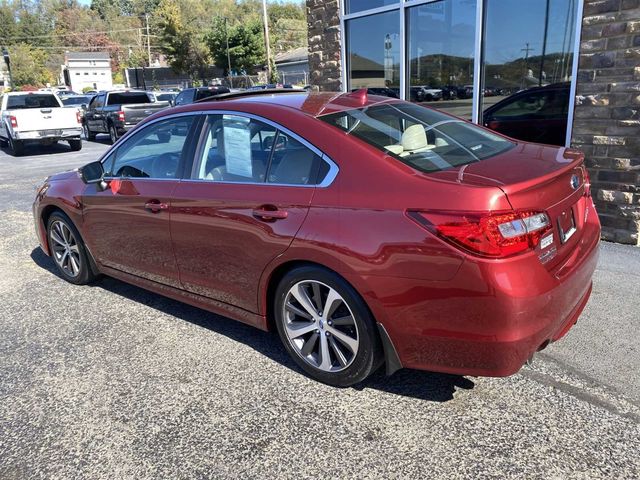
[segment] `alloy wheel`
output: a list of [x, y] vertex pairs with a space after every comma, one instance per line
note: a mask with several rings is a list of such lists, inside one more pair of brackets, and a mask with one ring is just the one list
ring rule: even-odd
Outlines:
[[282, 315], [287, 338], [296, 353], [311, 366], [325, 372], [339, 372], [350, 366], [358, 353], [359, 337], [357, 325], [351, 309], [345, 300], [336, 290], [325, 284], [314, 280], [304, 280], [293, 285], [286, 294]]
[[49, 233], [50, 243], [54, 259], [59, 267], [68, 275], [74, 278], [78, 276], [81, 270], [81, 259], [80, 252], [77, 240], [69, 227], [62, 221], [56, 220], [51, 224]]

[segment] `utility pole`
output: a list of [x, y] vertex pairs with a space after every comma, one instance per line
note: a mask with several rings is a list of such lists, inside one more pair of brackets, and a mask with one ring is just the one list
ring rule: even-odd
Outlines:
[[233, 83], [231, 69], [231, 64], [229, 48], [229, 41], [227, 27], [228, 18], [224, 16], [224, 25], [225, 33], [226, 45], [226, 49], [228, 64], [228, 73], [230, 85], [231, 88], [233, 88]]
[[150, 38], [149, 17], [148, 13], [145, 13], [146, 29], [147, 43], [148, 63], [149, 67], [151, 67], [151, 55]]
[[528, 64], [529, 52], [533, 50], [533, 48], [529, 46], [530, 44], [531, 43], [527, 42], [525, 43], [526, 47], [520, 50], [525, 52], [525, 61], [523, 79], [522, 78], [521, 88], [525, 87], [526, 78], [528, 71]]
[[[6, 47], [2, 47], [2, 54], [8, 70], [8, 86], [10, 89], [13, 85], [11, 69], [11, 64], [10, 55]], [[5, 87], [7, 86], [6, 84]]]
[[271, 83], [271, 57], [270, 48], [269, 31], [268, 24], [267, 7], [266, 0], [262, 0], [263, 7], [263, 11], [264, 31], [266, 52], [267, 68], [267, 83]]

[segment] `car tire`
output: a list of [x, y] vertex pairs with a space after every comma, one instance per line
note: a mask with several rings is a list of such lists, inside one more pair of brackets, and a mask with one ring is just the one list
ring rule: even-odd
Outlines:
[[72, 221], [63, 212], [57, 211], [50, 215], [47, 222], [47, 239], [51, 255], [58, 272], [66, 281], [78, 285], [88, 284], [96, 278], [91, 267], [88, 254], [83, 241], [78, 231]]
[[316, 266], [302, 266], [289, 271], [280, 282], [276, 291], [273, 314], [278, 333], [285, 348], [296, 363], [307, 375], [321, 382], [338, 387], [347, 387], [364, 381], [382, 362], [382, 349], [375, 322], [365, 302], [350, 284], [334, 272]]
[[0, 147], [2, 147], [3, 148], [8, 146], [8, 142], [5, 138], [1, 138], [0, 136]]
[[82, 148], [82, 140], [80, 139], [73, 139], [68, 141], [71, 151], [80, 151]]
[[110, 140], [111, 144], [115, 144], [119, 138], [118, 133], [116, 128], [113, 124], [109, 124], [109, 132]]
[[87, 123], [84, 123], [83, 126], [83, 130], [85, 137], [86, 140], [92, 141], [96, 139], [96, 134], [90, 131]]
[[21, 156], [24, 152], [24, 143], [18, 140], [14, 140], [11, 136], [9, 136], [8, 143], [9, 148], [11, 152], [14, 156]]

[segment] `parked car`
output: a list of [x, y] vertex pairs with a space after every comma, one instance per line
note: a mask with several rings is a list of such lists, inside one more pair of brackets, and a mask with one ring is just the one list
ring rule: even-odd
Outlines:
[[51, 255], [60, 277], [76, 284], [86, 284], [102, 273], [266, 330], [275, 329], [293, 360], [311, 377], [332, 385], [345, 386], [360, 382], [384, 363], [389, 374], [402, 367], [469, 375], [507, 376], [518, 371], [535, 353], [565, 335], [578, 318], [589, 297], [598, 254], [600, 225], [590, 194], [589, 180], [581, 151], [517, 142], [449, 115], [408, 102], [362, 94], [247, 92], [160, 112], [145, 121], [97, 160], [79, 169], [48, 177], [38, 191], [33, 208], [37, 235], [44, 253]]
[[76, 110], [65, 109], [56, 94], [44, 92], [11, 92], [3, 94], [0, 100], [0, 143], [8, 146], [13, 155], [18, 156], [22, 154], [26, 143], [37, 143], [41, 145], [52, 145], [61, 140], [67, 141], [72, 151], [81, 151], [82, 118]]
[[151, 93], [154, 97], [156, 101], [167, 102], [172, 106], [175, 104], [175, 100], [178, 94], [179, 93], [167, 91], [157, 91], [155, 92], [151, 92]]
[[175, 106], [190, 104], [203, 99], [222, 94], [230, 93], [230, 89], [224, 86], [211, 86], [207, 87], [188, 88], [179, 93], [175, 100]]
[[107, 92], [101, 92], [91, 100], [84, 116], [83, 124], [85, 136], [88, 140], [94, 140], [98, 133], [109, 133], [111, 143], [115, 143], [119, 137], [137, 125], [140, 121], [157, 112], [170, 106], [169, 102], [156, 102], [146, 91], [130, 90], [116, 90]]
[[483, 125], [510, 137], [526, 141], [561, 146], [565, 145], [566, 139], [570, 86], [569, 82], [532, 88], [518, 92], [506, 98], [486, 109], [483, 114]]
[[74, 108], [79, 109], [82, 116], [84, 116], [84, 112], [88, 107], [89, 103], [93, 96], [87, 95], [69, 95], [60, 98], [62, 103], [65, 108]]
[[443, 90], [431, 88], [427, 86], [411, 86], [410, 89], [410, 97], [411, 101], [423, 102], [424, 101], [432, 101], [441, 100], [443, 96]]

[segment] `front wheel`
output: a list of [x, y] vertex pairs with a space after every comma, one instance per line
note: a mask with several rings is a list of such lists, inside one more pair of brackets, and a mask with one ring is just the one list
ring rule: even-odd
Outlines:
[[90, 130], [87, 123], [85, 122], [83, 125], [83, 130], [85, 137], [86, 140], [90, 140], [91, 141], [96, 139], [96, 134], [90, 131]]
[[79, 233], [69, 218], [61, 212], [54, 212], [49, 218], [47, 224], [47, 232], [48, 242], [51, 254], [57, 269], [61, 276], [69, 282], [79, 285], [90, 283], [95, 277], [90, 266], [87, 252]]
[[112, 123], [109, 127], [109, 133], [111, 144], [115, 144], [118, 139], [119, 138], [118, 133], [116, 128]]
[[381, 347], [377, 334], [375, 322], [362, 298], [346, 281], [334, 273], [318, 267], [309, 266], [296, 268], [284, 276], [276, 292], [274, 313], [277, 330], [285, 347], [295, 362], [311, 377], [324, 383], [339, 387], [347, 387], [363, 381], [380, 365]]
[[68, 141], [71, 151], [80, 151], [82, 148], [82, 140], [80, 139], [72, 139]]

